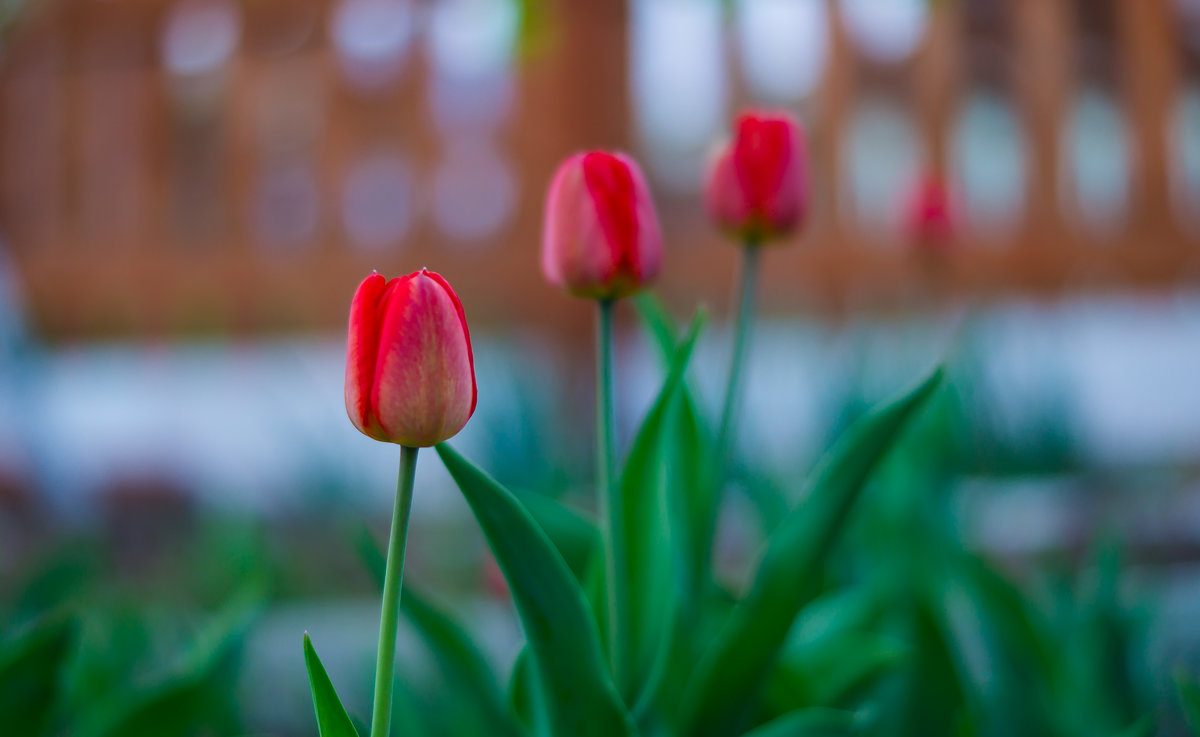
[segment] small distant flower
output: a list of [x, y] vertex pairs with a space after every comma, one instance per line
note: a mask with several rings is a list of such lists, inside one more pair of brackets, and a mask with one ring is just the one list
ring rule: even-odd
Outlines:
[[660, 271], [663, 256], [661, 231], [647, 184], [636, 162], [623, 154], [594, 151], [572, 155], [557, 170], [547, 194], [542, 253], [543, 272], [549, 282], [575, 295], [599, 299], [615, 299], [634, 293], [653, 281]]
[[810, 187], [805, 137], [799, 124], [787, 113], [744, 113], [738, 118], [733, 139], [718, 151], [710, 166], [706, 192], [706, 202], [710, 217], [717, 225], [746, 243], [758, 244], [785, 237], [804, 223], [809, 207]]
[[914, 252], [933, 257], [940, 257], [949, 252], [955, 237], [955, 219], [948, 191], [942, 179], [934, 175], [926, 175], [920, 179], [909, 194], [903, 215], [904, 219], [903, 225], [907, 242]]
[[413, 447], [430, 447], [459, 433], [475, 410], [477, 394], [470, 337], [461, 302], [449, 284], [438, 274], [424, 269], [389, 281], [375, 272], [363, 281], [353, 297], [349, 321], [345, 389], [346, 410], [355, 427], [373, 439]]

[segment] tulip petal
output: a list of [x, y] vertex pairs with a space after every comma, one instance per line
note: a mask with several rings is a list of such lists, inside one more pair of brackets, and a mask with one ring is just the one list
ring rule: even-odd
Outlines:
[[358, 287], [351, 304], [348, 333], [345, 387], [345, 401], [348, 415], [355, 427], [368, 436], [383, 440], [378, 423], [373, 416], [370, 401], [372, 387], [374, 380], [382, 318], [381, 307], [388, 282], [379, 273], [372, 273]]

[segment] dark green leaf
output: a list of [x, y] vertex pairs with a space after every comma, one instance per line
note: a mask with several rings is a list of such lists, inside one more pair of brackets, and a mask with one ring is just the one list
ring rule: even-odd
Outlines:
[[60, 616], [53, 616], [39, 622], [12, 643], [6, 643], [0, 653], [0, 724], [4, 724], [4, 731], [16, 735], [40, 735], [47, 729], [60, 696], [61, 680], [64, 664], [75, 640], [76, 626], [73, 620]]
[[851, 632], [831, 635], [793, 649], [781, 661], [768, 689], [766, 700], [774, 711], [781, 711], [824, 705], [842, 705], [847, 699], [903, 661], [910, 651], [902, 641], [876, 634]]
[[305, 632], [303, 642], [305, 661], [310, 683], [320, 737], [359, 737], [351, 720], [340, 700], [313, 646], [309, 635]]
[[1174, 681], [1183, 712], [1192, 737], [1200, 737], [1200, 681], [1182, 669], [1178, 669], [1174, 674]]
[[[711, 479], [711, 464], [702, 461], [711, 457], [712, 444], [695, 398], [686, 383], [682, 388], [682, 396], [669, 433], [668, 481], [672, 520], [672, 534], [679, 550], [685, 607], [692, 608], [700, 599], [708, 579], [716, 515], [716, 488]], [[677, 348], [677, 331], [675, 323], [655, 296], [649, 292], [642, 292], [634, 299], [638, 313], [651, 341], [669, 374]]]
[[694, 320], [688, 336], [675, 352], [664, 385], [636, 435], [620, 480], [622, 524], [614, 527], [614, 535], [623, 534], [624, 569], [617, 572], [627, 582], [630, 599], [628, 606], [617, 607], [615, 611], [628, 617], [628, 661], [631, 665], [629, 693], [636, 695], [655, 687], [655, 677], [662, 674], [662, 658], [672, 639], [671, 626], [679, 599], [667, 495], [666, 454], [671, 426], [686, 368], [703, 323], [701, 314]]
[[543, 691], [553, 734], [559, 737], [616, 737], [633, 733], [632, 721], [615, 688], [603, 658], [598, 631], [583, 592], [559, 552], [516, 497], [444, 443], [437, 446], [438, 453], [469, 504], [510, 587]]
[[593, 556], [600, 547], [600, 531], [594, 523], [578, 512], [543, 494], [531, 493], [518, 493], [517, 497], [554, 544], [578, 580], [584, 581]]
[[797, 614], [816, 592], [817, 579], [827, 553], [842, 531], [855, 502], [877, 464], [897, 440], [911, 417], [921, 408], [942, 380], [940, 369], [905, 396], [859, 420], [820, 462], [802, 502], [786, 517], [767, 542], [750, 588], [702, 659], [689, 685], [685, 708], [685, 734], [707, 737], [732, 733], [744, 721], [782, 646]]

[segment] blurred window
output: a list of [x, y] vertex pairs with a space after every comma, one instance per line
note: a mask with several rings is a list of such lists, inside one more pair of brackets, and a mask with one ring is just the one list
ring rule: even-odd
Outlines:
[[262, 175], [258, 184], [256, 215], [255, 219], [257, 236], [268, 249], [281, 252], [293, 252], [312, 243], [318, 227], [320, 204], [319, 191], [316, 176], [312, 168], [299, 163], [288, 163], [268, 168]]
[[434, 214], [438, 227], [453, 239], [462, 242], [480, 241], [500, 228], [510, 217], [516, 201], [516, 187], [511, 168], [494, 148], [481, 139], [467, 139], [452, 143], [435, 173], [434, 190]]
[[433, 74], [431, 84], [433, 114], [439, 128], [449, 130], [491, 128], [502, 122], [511, 108], [514, 94], [511, 69], [519, 24], [518, 10], [512, 0], [441, 0], [430, 7], [429, 28], [429, 48]]
[[237, 8], [226, 0], [184, 0], [172, 6], [167, 15], [161, 43], [164, 67], [171, 73], [181, 76], [200, 76], [217, 71], [231, 59], [237, 48], [241, 29], [240, 17]]
[[337, 52], [346, 81], [351, 88], [364, 93], [378, 92], [396, 79], [401, 71], [413, 34], [413, 12], [409, 0], [342, 0], [335, 8], [330, 31], [333, 45]]
[[413, 220], [415, 190], [409, 165], [402, 155], [389, 151], [374, 151], [363, 156], [353, 164], [346, 177], [342, 201], [342, 218], [347, 235], [355, 246], [370, 251], [395, 247], [401, 242]]
[[829, 25], [825, 0], [739, 0], [737, 7], [737, 26], [744, 71], [750, 87], [757, 97], [770, 102], [791, 102], [805, 98], [816, 89], [825, 70], [829, 46]]
[[1102, 237], [1123, 223], [1126, 215], [1130, 169], [1126, 126], [1123, 114], [1110, 94], [1098, 88], [1085, 88], [1075, 101], [1065, 121], [1063, 156], [1067, 159], [1063, 168], [1062, 197], [1074, 210], [1079, 226], [1090, 234]]
[[694, 191], [700, 187], [708, 149], [726, 125], [726, 80], [722, 33], [722, 6], [718, 0], [633, 0], [631, 17], [633, 94], [634, 114], [644, 153], [654, 174], [669, 187], [681, 191]]
[[858, 49], [868, 58], [879, 63], [894, 64], [903, 61], [912, 54], [923, 38], [928, 21], [927, 0], [840, 0], [838, 5], [844, 21], [847, 33]]
[[855, 111], [842, 153], [845, 181], [849, 190], [843, 201], [849, 210], [844, 214], [850, 222], [855, 222], [876, 242], [894, 242], [901, 212], [902, 198], [918, 175], [921, 164], [925, 159], [920, 142], [907, 109], [896, 103], [881, 97], [865, 98]]
[[1173, 120], [1172, 141], [1173, 154], [1170, 158], [1174, 165], [1172, 174], [1174, 202], [1182, 220], [1189, 228], [1200, 229], [1200, 87], [1194, 84], [1187, 87], [1178, 100]]
[[953, 139], [953, 163], [957, 190], [964, 199], [971, 227], [982, 232], [985, 237], [989, 233], [1004, 233], [1018, 226], [1022, 214], [1026, 168], [1026, 152], [1019, 121], [1012, 106], [1006, 98], [994, 92], [979, 90], [969, 94], [958, 119]]

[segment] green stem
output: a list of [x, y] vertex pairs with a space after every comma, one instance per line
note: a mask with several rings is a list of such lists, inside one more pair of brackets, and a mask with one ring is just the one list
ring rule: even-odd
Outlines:
[[614, 432], [612, 330], [614, 301], [608, 299], [598, 301], [597, 326], [597, 391], [596, 396], [597, 444], [597, 484], [606, 541], [605, 560], [608, 625], [608, 639], [612, 666], [618, 685], [624, 684], [627, 661], [626, 622], [625, 609], [628, 601], [625, 577], [625, 555], [623, 527], [623, 507], [619, 487], [616, 480]]
[[418, 448], [402, 446], [397, 485], [387, 556], [375, 678], [374, 701], [370, 737], [389, 737], [397, 631], [406, 542], [410, 515]]
[[717, 488], [717, 500], [724, 483], [724, 478], [734, 449], [733, 435], [734, 423], [741, 396], [742, 375], [748, 343], [754, 320], [755, 298], [761, 249], [754, 241], [746, 242], [743, 252], [742, 273], [735, 322], [735, 333], [724, 403], [718, 432], [715, 461], [717, 466], [713, 481]]

